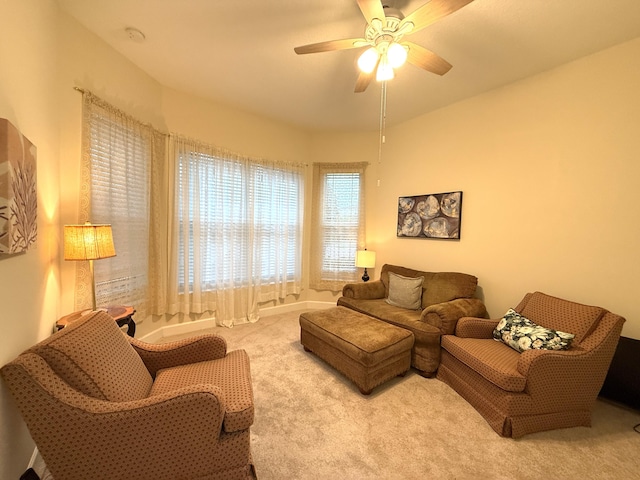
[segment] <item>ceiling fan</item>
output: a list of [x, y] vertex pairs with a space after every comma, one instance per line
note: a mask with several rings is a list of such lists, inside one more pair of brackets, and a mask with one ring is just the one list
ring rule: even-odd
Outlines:
[[360, 71], [355, 88], [356, 93], [364, 92], [374, 77], [379, 81], [391, 80], [394, 76], [394, 69], [402, 65], [405, 61], [435, 74], [445, 75], [453, 66], [434, 53], [412, 42], [402, 40], [405, 36], [416, 32], [465, 6], [473, 0], [431, 0], [405, 17], [400, 10], [384, 6], [380, 0], [357, 0], [358, 5], [367, 22], [363, 38], [355, 38], [327, 41], [293, 48], [297, 54], [305, 54], [367, 47], [359, 57], [358, 64]]

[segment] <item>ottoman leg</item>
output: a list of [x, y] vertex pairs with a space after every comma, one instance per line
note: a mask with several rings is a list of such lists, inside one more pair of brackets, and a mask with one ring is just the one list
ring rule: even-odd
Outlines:
[[366, 396], [371, 394], [372, 390], [373, 389], [365, 390], [361, 389], [363, 388], [358, 387], [361, 394]]

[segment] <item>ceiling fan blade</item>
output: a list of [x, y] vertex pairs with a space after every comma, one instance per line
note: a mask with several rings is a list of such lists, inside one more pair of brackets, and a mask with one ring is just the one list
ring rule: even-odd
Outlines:
[[316, 53], [348, 49], [357, 48], [370, 44], [364, 39], [358, 38], [335, 40], [322, 42], [296, 47], [293, 50], [298, 54], [303, 54]]
[[443, 75], [449, 71], [452, 67], [452, 65], [434, 53], [418, 45], [411, 42], [403, 42], [403, 45], [408, 46], [407, 61], [412, 64], [428, 71], [439, 75]]
[[454, 12], [472, 2], [474, 0], [432, 0], [420, 7], [404, 18], [399, 25], [398, 30], [411, 21], [414, 25], [413, 29], [408, 33], [413, 33], [429, 25]]
[[384, 9], [380, 0], [357, 0], [358, 5], [360, 9], [368, 24], [372, 23], [373, 19], [377, 18], [384, 23], [385, 19]]
[[365, 91], [371, 82], [375, 75], [375, 70], [370, 73], [360, 72], [358, 77], [354, 91], [356, 93], [361, 93]]

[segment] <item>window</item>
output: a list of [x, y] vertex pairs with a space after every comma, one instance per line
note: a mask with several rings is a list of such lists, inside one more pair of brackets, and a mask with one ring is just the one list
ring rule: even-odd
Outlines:
[[149, 190], [150, 136], [148, 128], [114, 109], [94, 102], [89, 106], [85, 134], [85, 144], [88, 157], [88, 171], [90, 187], [90, 210], [86, 216], [93, 223], [107, 223], [112, 225], [116, 256], [95, 262], [96, 301], [99, 306], [118, 304], [132, 305], [141, 313], [145, 311], [148, 274]]
[[343, 284], [357, 279], [357, 269], [355, 265], [356, 252], [364, 243], [364, 174], [366, 163], [348, 164], [314, 164], [314, 191], [313, 220], [311, 288], [340, 290]]
[[[242, 157], [219, 148], [175, 135], [167, 135], [126, 115], [88, 92], [84, 92], [82, 184], [90, 187], [82, 190], [80, 220], [111, 224], [117, 256], [95, 262], [96, 295], [99, 305], [126, 304], [134, 306], [143, 320], [150, 314], [163, 315], [215, 312], [216, 323], [229, 326], [237, 322], [258, 320], [258, 303], [300, 293], [302, 276], [302, 223], [304, 196], [304, 165], [288, 164]], [[79, 309], [91, 304], [87, 266], [77, 268], [76, 303]]]
[[178, 160], [178, 209], [179, 227], [178, 275], [181, 293], [190, 293], [196, 285], [203, 290], [228, 289], [257, 282], [261, 285], [279, 285], [291, 282], [298, 284], [301, 279], [303, 176], [302, 169], [256, 162], [193, 151], [181, 151]]

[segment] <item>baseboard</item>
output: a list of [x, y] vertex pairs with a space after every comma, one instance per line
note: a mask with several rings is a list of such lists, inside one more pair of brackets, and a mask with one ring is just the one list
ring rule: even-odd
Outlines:
[[298, 302], [260, 309], [260, 315], [265, 316], [288, 313], [293, 311], [304, 310], [316, 310], [330, 308], [336, 306], [336, 302], [308, 301]]
[[[216, 326], [214, 318], [208, 318], [164, 326], [138, 338], [141, 340], [150, 343], [158, 342], [164, 338], [172, 336], [198, 332], [206, 329], [210, 329]], [[260, 316], [267, 316], [287, 313], [300, 310], [314, 310], [330, 308], [335, 306], [335, 302], [305, 301], [264, 308], [260, 309]]]

